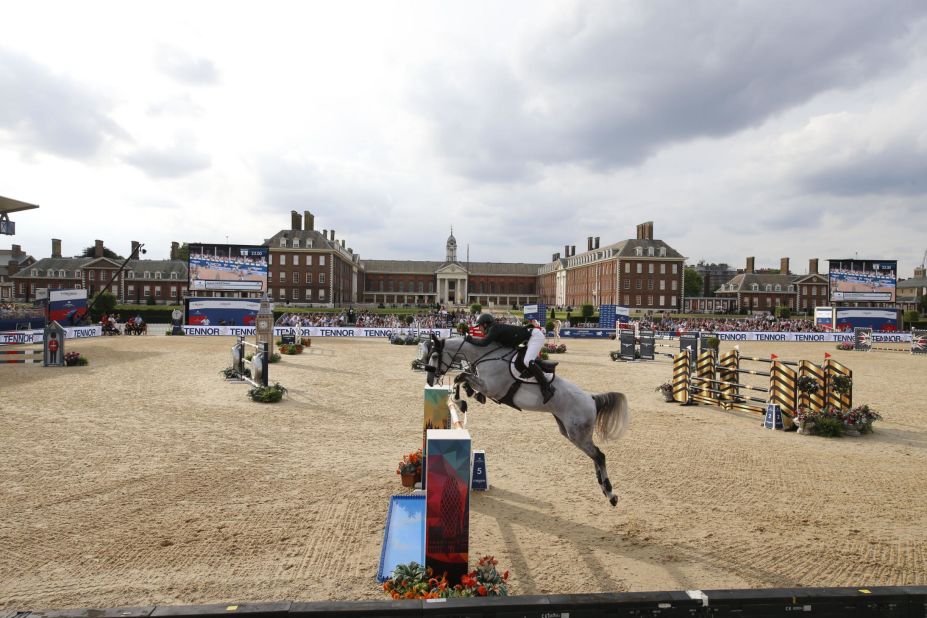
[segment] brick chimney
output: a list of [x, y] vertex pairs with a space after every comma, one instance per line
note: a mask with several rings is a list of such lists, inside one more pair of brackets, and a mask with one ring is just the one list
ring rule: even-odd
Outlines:
[[575, 256], [576, 249], [575, 245], [571, 245], [570, 250], [570, 254], [571, 256]]
[[104, 244], [102, 240], [97, 239], [96, 241], [95, 239], [94, 256], [96, 258], [102, 258], [104, 255]]
[[600, 246], [600, 237], [595, 237], [594, 240], [594, 249], [598, 249]]
[[310, 211], [306, 210], [308, 211], [304, 211], [304, 231], [314, 231], [314, 215], [312, 215]]
[[291, 212], [291, 230], [302, 230], [302, 217], [297, 211], [293, 210]]
[[565, 245], [563, 254], [565, 258], [566, 258], [570, 257], [569, 246], [570, 245]]
[[555, 262], [558, 261], [560, 259], [560, 255], [561, 255], [558, 251], [557, 253], [553, 253], [551, 262]]
[[137, 252], [139, 248], [140, 244], [138, 241], [131, 241], [131, 251], [130, 256], [135, 256], [135, 259], [140, 259], [140, 255]]
[[754, 264], [755, 262], [755, 257], [747, 257], [746, 260], [745, 273], [755, 273], [755, 268]]
[[707, 270], [703, 273], [703, 296], [709, 297], [712, 296], [711, 281], [711, 272]]
[[653, 240], [653, 221], [648, 221], [643, 224], [644, 240]]
[[346, 243], [345, 239], [341, 239], [341, 247], [344, 249], [346, 245]]
[[330, 231], [330, 239], [333, 243], [335, 240], [335, 230], [333, 229], [331, 230]]
[[61, 251], [61, 240], [52, 238], [51, 241], [52, 244], [51, 255], [52, 258], [62, 258]]
[[587, 238], [587, 251], [589, 251], [593, 250], [593, 242], [594, 238], [591, 236]]
[[790, 274], [789, 268], [789, 264], [790, 260], [787, 256], [780, 259], [780, 274]]
[[809, 260], [809, 274], [818, 274], [818, 258], [813, 258]]
[[180, 259], [179, 256], [179, 250], [180, 246], [178, 242], [175, 241], [171, 243], [170, 256], [170, 260], [176, 260]]
[[638, 240], [642, 240], [643, 238], [643, 224], [638, 224], [636, 228], [636, 239]]
[[11, 248], [12, 256], [18, 256], [22, 255], [23, 251], [22, 253], [21, 245], [15, 244], [13, 244]]

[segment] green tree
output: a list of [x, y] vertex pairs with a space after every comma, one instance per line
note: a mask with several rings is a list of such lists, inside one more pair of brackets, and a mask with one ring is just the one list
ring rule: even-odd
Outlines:
[[920, 320], [920, 313], [916, 310], [906, 310], [903, 314], [903, 324], [905, 329], [909, 328], [912, 322], [916, 322]]
[[478, 303], [473, 303], [470, 307], [470, 313], [475, 315], [476, 314], [480, 313], [482, 310], [482, 305]]
[[698, 297], [703, 296], [703, 286], [704, 284], [703, 277], [693, 268], [688, 267], [684, 269], [684, 295], [687, 297]]
[[[115, 259], [120, 260], [124, 258], [104, 246], [103, 251], [103, 256], [111, 259]], [[91, 258], [95, 256], [95, 246], [91, 246], [84, 249], [80, 257], [89, 257]]]
[[595, 309], [593, 305], [589, 304], [585, 304], [581, 306], [581, 315], [585, 318], [589, 318], [593, 316]]
[[190, 248], [188, 243], [182, 243], [178, 249], [177, 256], [177, 260], [188, 261], [189, 257]]
[[919, 309], [922, 314], [927, 314], [927, 296], [924, 296], [920, 298], [919, 305]]
[[107, 290], [104, 290], [93, 297], [92, 304], [93, 308], [92, 319], [97, 322], [102, 315], [112, 313], [117, 303], [115, 296]]
[[790, 318], [791, 314], [790, 309], [786, 306], [777, 306], [775, 309], [775, 313], [776, 317], [782, 319], [786, 319]]

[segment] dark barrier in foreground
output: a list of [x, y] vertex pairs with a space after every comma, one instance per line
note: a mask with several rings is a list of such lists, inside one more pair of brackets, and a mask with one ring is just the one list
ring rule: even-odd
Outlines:
[[156, 606], [98, 609], [76, 609], [33, 611], [0, 610], [0, 618], [147, 618], [178, 617], [215, 618], [237, 614], [245, 615], [249, 618], [336, 618], [373, 617], [475, 618], [588, 618], [601, 616], [670, 617], [737, 617], [812, 616], [816, 618], [874, 617], [927, 618], [927, 586], [906, 587], [761, 589], [590, 594], [448, 599], [421, 601], [305, 602], [248, 603], [189, 606]]

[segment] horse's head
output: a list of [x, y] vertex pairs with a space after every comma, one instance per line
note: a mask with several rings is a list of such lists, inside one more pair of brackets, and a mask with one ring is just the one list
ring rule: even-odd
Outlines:
[[425, 349], [424, 355], [426, 362], [427, 382], [429, 386], [433, 386], [436, 381], [440, 380], [456, 361], [460, 360], [460, 349], [464, 339], [447, 340], [432, 334], [430, 340], [424, 343]]

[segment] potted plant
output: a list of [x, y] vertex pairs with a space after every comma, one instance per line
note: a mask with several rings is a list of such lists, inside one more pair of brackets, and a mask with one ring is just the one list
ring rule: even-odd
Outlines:
[[844, 424], [850, 432], [857, 432], [860, 434], [872, 433], [872, 423], [882, 419], [881, 415], [867, 405], [863, 404], [852, 409], [844, 414], [843, 419]]
[[417, 450], [404, 456], [397, 467], [396, 473], [401, 476], [403, 486], [409, 488], [414, 487], [415, 483], [421, 480], [422, 468], [422, 449]]
[[75, 351], [76, 352], [69, 352], [65, 353], [64, 357], [64, 361], [66, 366], [84, 366], [88, 364], [88, 360], [80, 355], [80, 353]]
[[832, 386], [835, 392], [842, 395], [846, 395], [849, 394], [852, 388], [852, 378], [844, 375], [838, 375], [833, 378]]
[[798, 378], [797, 383], [797, 387], [800, 392], [806, 395], [812, 395], [820, 390], [820, 385], [817, 380], [810, 376], [803, 376]]
[[663, 395], [666, 402], [673, 402], [673, 385], [669, 382], [665, 382], [655, 389], [655, 390], [660, 392]]

